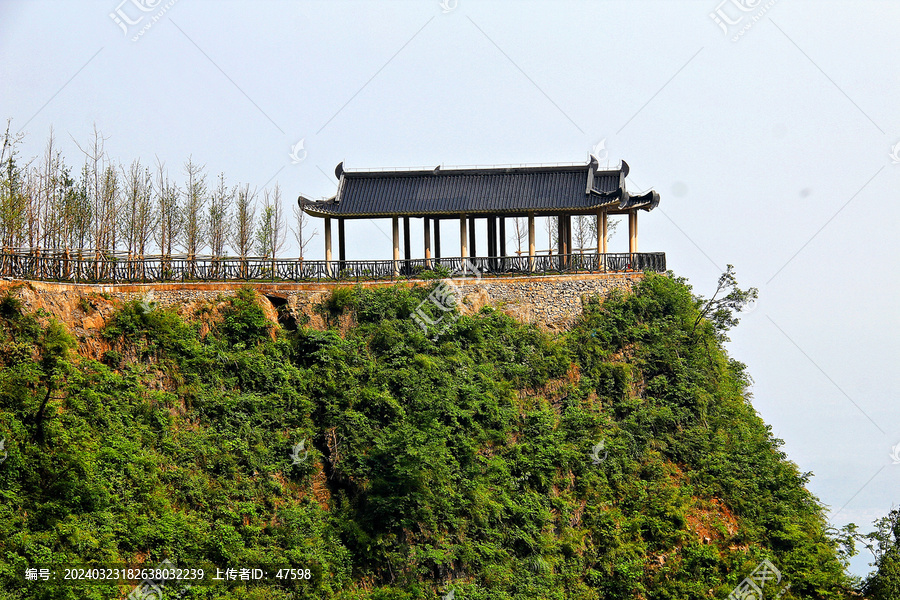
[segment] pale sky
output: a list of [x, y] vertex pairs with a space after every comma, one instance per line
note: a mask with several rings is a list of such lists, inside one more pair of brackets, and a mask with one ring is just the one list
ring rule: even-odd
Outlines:
[[[334, 166], [343, 159], [347, 168], [564, 162], [581, 161], [603, 140], [611, 167], [623, 158], [631, 165], [630, 190], [657, 189], [663, 198], [658, 210], [640, 215], [640, 250], [666, 252], [670, 268], [708, 295], [726, 264], [734, 264], [740, 284], [760, 288], [760, 302], [732, 334], [731, 354], [748, 365], [755, 382], [753, 403], [801, 470], [815, 472], [809, 487], [830, 507], [835, 526], [854, 521], [864, 529], [900, 501], [900, 467], [890, 455], [900, 441], [897, 296], [900, 292], [897, 188], [900, 175], [900, 120], [899, 36], [900, 4], [888, 1], [706, 0], [478, 1], [474, 0], [292, 1], [104, 0], [98, 2], [1, 0], [0, 7], [0, 116], [27, 134], [23, 156], [39, 156], [52, 126], [69, 162], [77, 168], [82, 160], [73, 140], [87, 142], [94, 124], [108, 137], [107, 150], [117, 161], [154, 163], [158, 155], [176, 173], [189, 155], [232, 183], [281, 184], [286, 201], [335, 193]], [[348, 258], [389, 258], [388, 222], [348, 224]], [[853, 572], [866, 573], [868, 555], [854, 560]], [[312, 259], [323, 256], [321, 235], [312, 242]], [[624, 250], [624, 235], [612, 239], [611, 250]]]

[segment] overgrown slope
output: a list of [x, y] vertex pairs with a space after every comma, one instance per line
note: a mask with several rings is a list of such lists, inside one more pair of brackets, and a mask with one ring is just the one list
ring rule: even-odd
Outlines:
[[410, 317], [430, 290], [396, 287], [338, 293], [322, 310], [353, 315], [349, 330], [281, 332], [268, 321], [248, 290], [236, 294], [210, 329], [198, 319], [186, 323], [170, 311], [124, 305], [103, 334], [114, 347], [101, 362], [78, 357], [66, 329], [39, 315], [24, 315], [11, 297], [0, 304], [0, 437], [5, 437], [8, 457], [0, 466], [0, 598], [123, 598], [133, 586], [23, 583], [23, 569], [41, 563], [173, 563], [239, 567], [260, 564], [310, 569], [310, 580], [261, 585], [194, 586], [184, 598], [484, 599], [650, 599], [723, 598], [765, 558], [782, 572], [783, 599], [847, 598], [838, 545], [828, 537], [821, 508], [749, 402], [744, 366], [728, 358], [711, 323], [694, 328], [699, 305], [683, 280], [649, 275], [633, 293], [589, 304], [581, 321], [567, 335], [551, 336], [488, 308], [473, 317], [461, 316], [433, 342]]

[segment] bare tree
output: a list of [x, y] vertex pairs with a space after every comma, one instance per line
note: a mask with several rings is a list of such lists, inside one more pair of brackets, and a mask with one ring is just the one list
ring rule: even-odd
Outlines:
[[98, 198], [94, 201], [100, 213], [94, 215], [93, 221], [94, 233], [97, 237], [94, 238], [94, 248], [98, 256], [102, 253], [114, 254], [117, 250], [119, 241], [118, 233], [119, 229], [118, 224], [121, 199], [121, 189], [117, 168], [108, 162], [102, 172]]
[[307, 234], [306, 230], [309, 225], [309, 216], [300, 208], [299, 204], [293, 204], [292, 207], [295, 225], [291, 230], [298, 245], [298, 252], [300, 261], [304, 260], [305, 251], [312, 238], [316, 236], [318, 232], [314, 229], [311, 233]]
[[76, 145], [85, 157], [85, 162], [82, 173], [85, 201], [89, 204], [91, 216], [89, 228], [89, 233], [97, 258], [103, 253], [112, 253], [116, 251], [117, 231], [118, 177], [116, 169], [109, 161], [105, 151], [105, 142], [108, 138], [104, 137], [94, 125], [92, 138], [87, 146], [83, 147], [74, 140]]
[[554, 216], [548, 216], [545, 221], [545, 228], [548, 234], [548, 240], [549, 246], [548, 251], [548, 255], [553, 254], [554, 249], [558, 247], [558, 224], [559, 218]]
[[133, 161], [129, 170], [121, 167], [122, 174], [123, 188], [119, 227], [123, 242], [130, 260], [135, 252], [137, 220], [136, 212], [140, 194], [140, 166], [138, 162]]
[[36, 198], [38, 215], [37, 220], [37, 243], [33, 248], [34, 254], [39, 254], [42, 247], [46, 247], [49, 242], [50, 235], [49, 230], [54, 216], [52, 212], [53, 205], [52, 200], [52, 186], [49, 181], [55, 174], [55, 164], [53, 155], [55, 138], [51, 127], [47, 141], [44, 148], [44, 153], [35, 169], [35, 176], [37, 184], [37, 194]]
[[7, 180], [16, 169], [15, 157], [19, 152], [15, 149], [22, 141], [24, 136], [22, 134], [10, 135], [11, 119], [8, 119], [6, 129], [3, 138], [2, 147], [0, 147], [0, 173], [7, 176]]
[[516, 217], [514, 220], [514, 239], [517, 246], [517, 253], [520, 257], [523, 253], [523, 245], [527, 244], [528, 236], [528, 231], [527, 218], [521, 217]]
[[182, 207], [182, 246], [191, 261], [205, 245], [204, 239], [206, 231], [206, 207], [208, 196], [206, 177], [204, 166], [193, 163], [192, 158], [189, 157], [184, 166], [184, 170], [186, 177]]
[[246, 258], [251, 251], [255, 237], [256, 191], [250, 191], [249, 183], [238, 187], [235, 197], [235, 209], [233, 213], [230, 245], [240, 258]]
[[256, 230], [256, 238], [259, 255], [268, 258], [275, 258], [284, 246], [285, 236], [284, 208], [281, 203], [281, 189], [276, 182], [274, 191], [263, 190], [263, 200], [262, 211], [259, 217], [259, 226]]
[[40, 216], [40, 179], [39, 174], [35, 168], [26, 170], [25, 175], [24, 194], [26, 198], [24, 231], [23, 244], [31, 250], [35, 248], [39, 244], [41, 227]]
[[179, 239], [181, 231], [181, 213], [179, 201], [179, 192], [176, 185], [170, 181], [164, 162], [157, 157], [154, 191], [156, 203], [156, 212], [154, 234], [154, 238], [160, 253], [166, 260], [170, 259], [177, 240]]
[[71, 177], [70, 168], [62, 164], [60, 172], [58, 214], [60, 218], [59, 229], [59, 237], [56, 248], [64, 248], [67, 257], [71, 248], [79, 249], [84, 248], [89, 237], [91, 214], [90, 204], [87, 198], [86, 182], [83, 177], [78, 183]]
[[22, 140], [22, 135], [10, 135], [10, 121], [8, 121], [0, 152], [0, 243], [5, 251], [12, 248], [20, 246], [24, 238], [26, 224], [29, 212], [28, 208], [29, 200], [27, 184], [24, 169], [17, 164], [15, 158], [18, 153], [16, 147]]
[[51, 128], [43, 158], [41, 162], [39, 178], [40, 184], [38, 199], [40, 206], [39, 220], [40, 228], [38, 254], [43, 249], [50, 249], [59, 247], [64, 233], [62, 207], [62, 178], [61, 169], [62, 161], [61, 152], [55, 147], [55, 137]]
[[82, 249], [86, 248], [90, 245], [91, 235], [92, 207], [88, 196], [87, 181], [84, 177], [84, 173], [82, 170], [82, 176], [76, 183], [73, 191], [72, 206], [74, 210], [74, 220], [72, 230], [72, 240], [73, 246], [77, 249]]
[[140, 160], [134, 160], [127, 171], [123, 168], [123, 175], [124, 187], [121, 220], [122, 233], [130, 259], [135, 256], [142, 257], [145, 253], [155, 225], [155, 212], [153, 208], [152, 195], [151, 175], [148, 168], [141, 165]]
[[70, 249], [70, 240], [72, 236], [72, 220], [71, 191], [74, 185], [69, 173], [69, 169], [64, 163], [60, 154], [60, 163], [54, 196], [56, 221], [55, 234], [52, 245], [52, 250], [64, 249], [67, 253]]
[[263, 204], [256, 235], [258, 251], [262, 257], [271, 259], [271, 277], [275, 277], [276, 260], [278, 252], [282, 249], [285, 241], [286, 227], [281, 199], [280, 187], [276, 184], [273, 191], [263, 190]]
[[[596, 239], [596, 219], [590, 217], [585, 215], [577, 215], [572, 218], [573, 224], [572, 228], [573, 248], [568, 251], [573, 252], [577, 248], [580, 253], [584, 253], [585, 248], [589, 248]], [[593, 221], [593, 229], [591, 224]]]
[[152, 195], [152, 180], [149, 168], [143, 167], [140, 176], [139, 196], [136, 203], [135, 220], [135, 235], [136, 251], [139, 257], [143, 257], [147, 252], [149, 243], [155, 228], [155, 214]]
[[214, 258], [220, 258], [224, 256], [230, 232], [231, 224], [230, 208], [233, 202], [236, 191], [234, 187], [230, 189], [225, 184], [224, 173], [220, 173], [218, 185], [211, 196], [207, 219], [208, 231], [208, 237], [211, 254]]

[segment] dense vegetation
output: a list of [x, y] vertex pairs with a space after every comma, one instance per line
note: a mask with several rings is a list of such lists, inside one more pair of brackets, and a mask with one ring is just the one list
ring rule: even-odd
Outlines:
[[889, 600], [900, 597], [900, 509], [893, 508], [888, 515], [876, 521], [874, 531], [864, 535], [856, 534], [855, 525], [851, 525], [849, 529], [856, 541], [862, 542], [865, 547], [871, 551], [874, 559], [872, 566], [877, 568], [867, 577], [862, 586], [862, 591], [868, 596], [876, 600]]
[[0, 437], [5, 437], [8, 457], [0, 466], [0, 599], [123, 598], [131, 586], [77, 587], [21, 581], [23, 569], [39, 563], [205, 563], [217, 566], [286, 565], [310, 569], [311, 580], [284, 584], [194, 587], [183, 598], [432, 599], [650, 599], [723, 598], [765, 558], [780, 570], [785, 599], [848, 598], [841, 545], [828, 535], [821, 507], [750, 404], [745, 367], [726, 356], [717, 320], [698, 319], [704, 306], [681, 279], [649, 275], [634, 293], [589, 303], [582, 319], [567, 334], [551, 336], [492, 309], [459, 318], [434, 341], [409, 317], [430, 290], [404, 287], [341, 291], [321, 307], [332, 326], [325, 332], [301, 325], [293, 332], [273, 326], [248, 290], [185, 321], [172, 311], [135, 303], [123, 306], [103, 331], [110, 348], [99, 362], [75, 355], [76, 342], [64, 327], [43, 315], [25, 314], [13, 296], [0, 302]]

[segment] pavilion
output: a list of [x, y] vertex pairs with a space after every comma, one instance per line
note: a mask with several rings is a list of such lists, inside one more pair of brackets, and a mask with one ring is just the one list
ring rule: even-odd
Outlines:
[[403, 223], [403, 261], [409, 266], [411, 258], [410, 218], [424, 218], [424, 264], [429, 268], [441, 259], [440, 220], [458, 220], [460, 236], [459, 258], [477, 258], [475, 239], [476, 220], [486, 221], [487, 247], [483, 257], [495, 264], [501, 259], [522, 257], [506, 257], [506, 218], [526, 217], [528, 225], [528, 271], [538, 271], [535, 249], [535, 217], [557, 217], [557, 267], [565, 267], [574, 251], [572, 244], [572, 216], [584, 215], [596, 218], [597, 241], [596, 256], [607, 255], [608, 215], [628, 215], [628, 255], [638, 256], [638, 210], [651, 211], [659, 204], [660, 196], [653, 190], [634, 196], [625, 189], [630, 166], [623, 161], [617, 168], [601, 169], [595, 157], [588, 162], [578, 164], [496, 167], [370, 170], [346, 170], [340, 162], [334, 171], [339, 181], [336, 195], [315, 202], [302, 196], [297, 201], [307, 214], [324, 219], [325, 265], [330, 273], [332, 262], [332, 220], [337, 220], [338, 260], [342, 265], [346, 260], [345, 219], [391, 218], [393, 234], [393, 267], [395, 274], [400, 268], [400, 219]]

